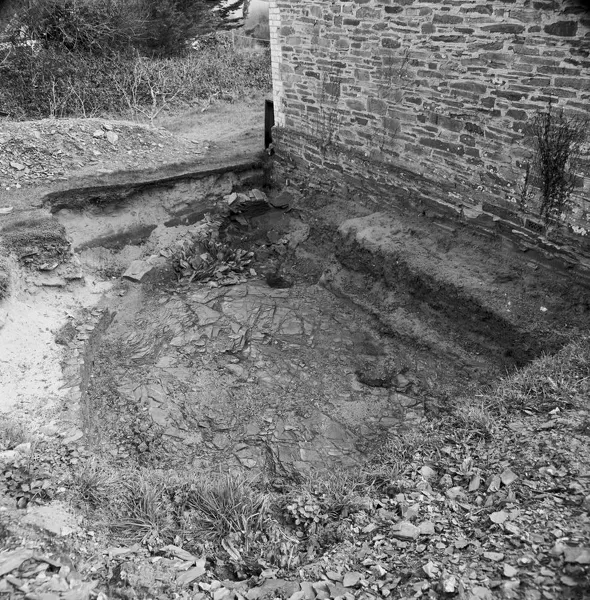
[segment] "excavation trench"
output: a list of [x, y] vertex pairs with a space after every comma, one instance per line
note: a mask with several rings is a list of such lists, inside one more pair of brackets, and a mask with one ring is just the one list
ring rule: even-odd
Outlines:
[[[88, 340], [80, 384], [82, 412], [91, 443], [117, 460], [155, 466], [189, 466], [206, 470], [253, 469], [284, 475], [337, 464], [349, 467], [362, 464], [367, 450], [387, 436], [412, 428], [434, 407], [440, 407], [450, 396], [467, 395], [542, 352], [541, 336], [530, 336], [512, 320], [493, 310], [467, 288], [448, 280], [444, 286], [398, 257], [394, 260], [351, 237], [350, 231], [333, 231], [337, 249], [334, 256], [324, 232], [309, 226], [294, 207], [269, 200], [258, 191], [263, 175], [258, 165], [241, 165], [238, 169], [126, 190], [81, 192], [52, 203], [54, 216], [65, 226], [84, 267], [120, 282], [119, 293], [112, 296]], [[249, 267], [217, 283], [180, 280], [172, 265], [175, 245], [189, 238], [212, 215], [221, 222], [220, 235], [225, 247], [255, 253]], [[118, 277], [134, 261], [145, 268], [140, 282]], [[245, 202], [241, 210], [227, 210], [236, 191]]]

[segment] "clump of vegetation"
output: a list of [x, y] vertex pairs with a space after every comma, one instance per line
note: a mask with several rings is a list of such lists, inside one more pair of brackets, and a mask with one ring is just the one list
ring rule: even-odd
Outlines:
[[253, 260], [253, 253], [239, 248], [234, 248], [219, 239], [216, 232], [210, 231], [204, 235], [200, 235], [185, 244], [177, 250], [173, 258], [174, 267], [180, 279], [190, 283], [194, 280], [201, 281], [219, 281], [235, 277], [248, 270]]
[[147, 16], [141, 0], [122, 2], [118, 0], [33, 0], [22, 5], [17, 11], [7, 28], [7, 33], [15, 47], [30, 45], [33, 41], [43, 47], [60, 47], [71, 52], [98, 54], [104, 54], [114, 50], [123, 50], [131, 44], [138, 44], [145, 35], [144, 31]]
[[114, 491], [119, 483], [115, 472], [102, 462], [97, 459], [92, 459], [82, 463], [76, 470], [72, 472], [69, 484], [72, 491], [75, 503], [80, 506], [87, 506], [92, 509], [96, 509], [107, 504]]
[[489, 411], [498, 414], [504, 414], [522, 410], [541, 412], [547, 412], [557, 408], [561, 409], [581, 406], [590, 397], [590, 337], [585, 336], [573, 341], [553, 355], [545, 355], [503, 380], [494, 392], [485, 396], [483, 400]]
[[122, 492], [119, 500], [109, 506], [110, 528], [117, 538], [126, 543], [140, 542], [152, 546], [169, 543], [174, 539], [177, 528], [173, 519], [174, 511], [168, 496], [166, 482], [156, 473], [141, 473], [122, 481]]
[[102, 55], [114, 52], [124, 52], [133, 49], [152, 56], [171, 56], [183, 54], [197, 34], [207, 27], [220, 26], [219, 18], [212, 10], [212, 4], [204, 1], [178, 0], [33, 0], [22, 5], [16, 12], [8, 25], [6, 33], [14, 45], [28, 45], [35, 41], [43, 47], [57, 47], [77, 53], [86, 53]]
[[247, 89], [270, 89], [270, 56], [268, 51], [261, 53], [245, 53], [236, 50], [227, 36], [213, 35], [195, 50], [190, 46], [198, 32], [214, 17], [209, 3], [180, 0], [133, 0], [131, 4], [117, 0], [36, 0], [17, 12], [7, 30], [11, 43], [0, 51], [0, 77], [3, 83], [0, 93], [0, 104], [11, 117], [19, 119], [54, 117], [88, 117], [100, 115], [146, 117], [152, 122], [161, 111], [176, 106], [193, 105], [213, 97], [229, 99], [243, 95]]
[[256, 490], [251, 481], [247, 481], [244, 477], [234, 477], [226, 476], [207, 481], [203, 481], [187, 490], [184, 500], [185, 521], [189, 524], [189, 528], [196, 539], [214, 540], [220, 541], [229, 536], [234, 536], [247, 547], [252, 540], [257, 531], [264, 530], [266, 520], [269, 516], [268, 496]]
[[288, 521], [295, 527], [299, 537], [307, 537], [318, 533], [322, 526], [330, 522], [338, 521], [357, 509], [359, 497], [365, 485], [365, 478], [357, 473], [353, 473], [345, 469], [335, 469], [329, 471], [310, 474], [299, 483], [291, 487], [286, 496], [283, 511]]
[[554, 108], [550, 101], [547, 110], [538, 112], [529, 128], [534, 146], [534, 159], [527, 169], [523, 191], [523, 198], [531, 195], [529, 184], [533, 183], [540, 188], [540, 204], [539, 213], [544, 221], [546, 227], [560, 222], [571, 209], [571, 197], [578, 179], [577, 174], [583, 146], [587, 139], [589, 122], [587, 117], [565, 115], [563, 109]]
[[[104, 513], [110, 529], [116, 538], [127, 543], [139, 542], [151, 545], [160, 545], [180, 539], [185, 547], [197, 553], [205, 546], [227, 554], [235, 561], [250, 561], [262, 553], [272, 527], [272, 515], [269, 495], [260, 489], [258, 483], [239, 475], [230, 476], [206, 477], [194, 472], [184, 473], [146, 470], [128, 477], [121, 477], [123, 492], [116, 500], [111, 498]], [[83, 486], [77, 488], [87, 490], [78, 497], [90, 499], [97, 506], [96, 500], [109, 499], [107, 491], [113, 480], [92, 469], [85, 478]]]

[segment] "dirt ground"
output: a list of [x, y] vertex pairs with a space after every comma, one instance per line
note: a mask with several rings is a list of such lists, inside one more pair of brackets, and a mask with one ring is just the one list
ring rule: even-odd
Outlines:
[[48, 119], [31, 122], [13, 122], [0, 118], [0, 211], [27, 209], [36, 206], [43, 194], [77, 185], [106, 185], [120, 174], [156, 172], [164, 178], [168, 167], [184, 165], [188, 168], [208, 163], [218, 164], [231, 157], [264, 150], [264, 95], [259, 95], [231, 103], [216, 102], [181, 113], [161, 115], [154, 123], [154, 127], [143, 123], [102, 119]]
[[[262, 474], [279, 486], [313, 470], [350, 468], [358, 474], [391, 437], [407, 438], [460, 398], [477, 414], [478, 400], [506, 374], [588, 330], [589, 297], [566, 278], [553, 276], [515, 257], [497, 241], [482, 240], [461, 229], [451, 236], [417, 217], [377, 214], [369, 207], [321, 194], [294, 180], [288, 188], [261, 190], [259, 166], [237, 173], [230, 170], [118, 197], [93, 206], [57, 205], [51, 213], [41, 204], [48, 193], [134, 177], [164, 177], [182, 165], [216, 165], [263, 151], [263, 97], [162, 117], [156, 127], [104, 120], [0, 123], [0, 239], [30, 223], [54, 227], [49, 233], [68, 240], [68, 253], [57, 243], [43, 254], [43, 238], [13, 246], [11, 294], [0, 302], [0, 412], [37, 430], [42, 465], [64, 475], [99, 457], [113, 469], [169, 468]], [[500, 446], [486, 445], [486, 433], [452, 445], [454, 431], [430, 444], [426, 435], [392, 471], [390, 483], [360, 500], [354, 514], [340, 513], [328, 536], [341, 536], [323, 554], [306, 538], [308, 563], [300, 571], [270, 567], [238, 582], [231, 570], [240, 553], [223, 539], [228, 556], [209, 554], [206, 562], [168, 541], [167, 550], [139, 544], [114, 546], [98, 522], [84, 525], [61, 500], [68, 498], [64, 482], [48, 482], [55, 502], [28, 511], [30, 530], [9, 496], [0, 498], [0, 541], [10, 539], [12, 551], [0, 555], [0, 573], [18, 573], [0, 581], [0, 594], [56, 600], [169, 597], [222, 600], [271, 597], [297, 600], [405, 597], [482, 599], [501, 598], [583, 598], [588, 539], [585, 429], [574, 422], [583, 418], [584, 410], [569, 414], [565, 405], [514, 417]], [[36, 448], [0, 451], [0, 460], [19, 467]], [[190, 276], [211, 263], [210, 275], [202, 281]], [[549, 486], [554, 477], [562, 478], [554, 498]], [[520, 442], [534, 436], [534, 453]], [[19, 522], [9, 534], [3, 528], [10, 519]], [[577, 445], [566, 444], [568, 428]], [[41, 473], [34, 483], [51, 480]], [[553, 444], [547, 457], [540, 450]]]
[[[32, 122], [11, 122], [0, 119], [0, 219], [15, 218], [39, 207], [40, 199], [47, 193], [76, 182], [91, 181], [105, 185], [120, 172], [165, 173], [168, 165], [196, 165], [221, 162], [229, 157], [263, 150], [264, 130], [264, 98], [260, 96], [233, 103], [215, 103], [180, 114], [162, 116], [153, 127], [139, 123], [101, 119], [49, 119]], [[13, 280], [13, 295], [2, 307], [3, 314], [9, 315], [2, 330], [0, 383], [4, 392], [0, 395], [0, 410], [10, 410], [19, 402], [34, 403], [46, 396], [59, 397], [59, 388], [62, 384], [57, 351], [53, 340], [54, 332], [78, 309], [91, 306], [106, 288], [104, 283], [91, 280], [87, 286], [80, 286], [64, 304], [64, 296], [59, 289], [44, 285], [42, 276], [25, 273]], [[22, 375], [28, 373], [23, 385]]]

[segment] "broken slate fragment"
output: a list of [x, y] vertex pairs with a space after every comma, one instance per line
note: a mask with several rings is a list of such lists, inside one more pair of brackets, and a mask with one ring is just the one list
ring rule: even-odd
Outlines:
[[210, 325], [215, 323], [221, 318], [222, 314], [204, 305], [200, 305], [195, 308], [195, 311], [198, 317], [199, 323], [200, 326]]
[[277, 196], [273, 198], [269, 199], [271, 205], [276, 208], [287, 208], [291, 204], [293, 200], [293, 196], [287, 191], [283, 191], [282, 193]]
[[56, 276], [50, 276], [40, 280], [40, 284], [45, 287], [65, 287], [67, 282], [63, 278]]
[[5, 553], [0, 553], [0, 577], [5, 575], [19, 568], [22, 564], [33, 556], [33, 549], [20, 548], [11, 552]]
[[194, 562], [196, 561], [196, 557], [189, 552], [177, 546], [173, 545], [168, 545], [161, 548], [161, 551], [180, 559], [185, 561]]
[[481, 477], [478, 475], [474, 475], [471, 480], [468, 488], [469, 492], [473, 492], [478, 490], [481, 484]]
[[140, 282], [149, 272], [153, 270], [154, 265], [142, 260], [133, 260], [127, 270], [123, 273], [122, 277], [131, 281]]
[[342, 582], [343, 586], [347, 588], [356, 586], [362, 578], [362, 574], [360, 572], [352, 571], [345, 574]]
[[187, 585], [201, 577], [206, 573], [206, 569], [202, 566], [198, 566], [179, 574], [177, 578], [177, 583], [182, 586]]
[[424, 479], [428, 480], [432, 479], [436, 476], [436, 472], [430, 467], [426, 465], [425, 465], [420, 468], [420, 473]]
[[420, 529], [412, 524], [406, 521], [401, 521], [393, 526], [391, 533], [392, 537], [402, 540], [409, 540], [416, 539], [420, 533]]
[[428, 535], [433, 535], [435, 534], [435, 530], [434, 525], [431, 521], [423, 521], [425, 522], [421, 522], [418, 526], [420, 534], [421, 535], [430, 536]]
[[518, 479], [518, 476], [510, 469], [506, 469], [500, 476], [500, 478], [504, 486], [508, 486]]
[[570, 547], [566, 546], [564, 550], [565, 562], [568, 563], [586, 564], [586, 565], [590, 564], [590, 548], [578, 547]]
[[501, 524], [505, 522], [508, 518], [510, 516], [504, 511], [496, 511], [498, 512], [493, 512], [490, 516], [490, 520], [495, 523], [497, 524]]
[[441, 586], [443, 590], [446, 594], [454, 594], [456, 590], [457, 586], [457, 578], [453, 575], [448, 576], [441, 578]]
[[502, 561], [504, 557], [504, 553], [494, 552], [484, 552], [483, 555], [485, 558], [491, 561], [496, 562]]
[[254, 198], [255, 200], [260, 201], [267, 201], [267, 197], [265, 193], [260, 190], [256, 188], [250, 191], [250, 196]]
[[508, 564], [504, 564], [503, 567], [503, 571], [504, 577], [509, 578], [515, 577], [518, 573], [518, 569]]
[[434, 579], [437, 575], [439, 570], [437, 566], [431, 561], [428, 562], [428, 563], [422, 566], [422, 570], [430, 579]]
[[492, 600], [493, 598], [491, 590], [485, 587], [481, 586], [474, 586], [471, 591], [471, 597], [475, 600]]

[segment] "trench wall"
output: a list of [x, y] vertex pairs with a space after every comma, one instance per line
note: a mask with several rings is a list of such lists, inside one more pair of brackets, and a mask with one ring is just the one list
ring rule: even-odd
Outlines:
[[517, 236], [524, 244], [566, 247], [566, 264], [590, 267], [590, 158], [587, 145], [584, 149], [569, 214], [564, 215], [566, 226], [548, 242], [539, 215], [539, 180], [525, 174], [533, 158], [532, 139], [527, 129], [538, 111], [547, 110], [548, 103], [572, 116], [590, 117], [590, 13], [583, 2], [570, 0], [330, 0], [270, 0], [270, 18], [275, 117], [274, 144], [279, 163], [295, 163], [308, 181], [357, 192], [383, 209], [389, 205], [408, 205], [467, 220], [486, 230], [498, 230]]

